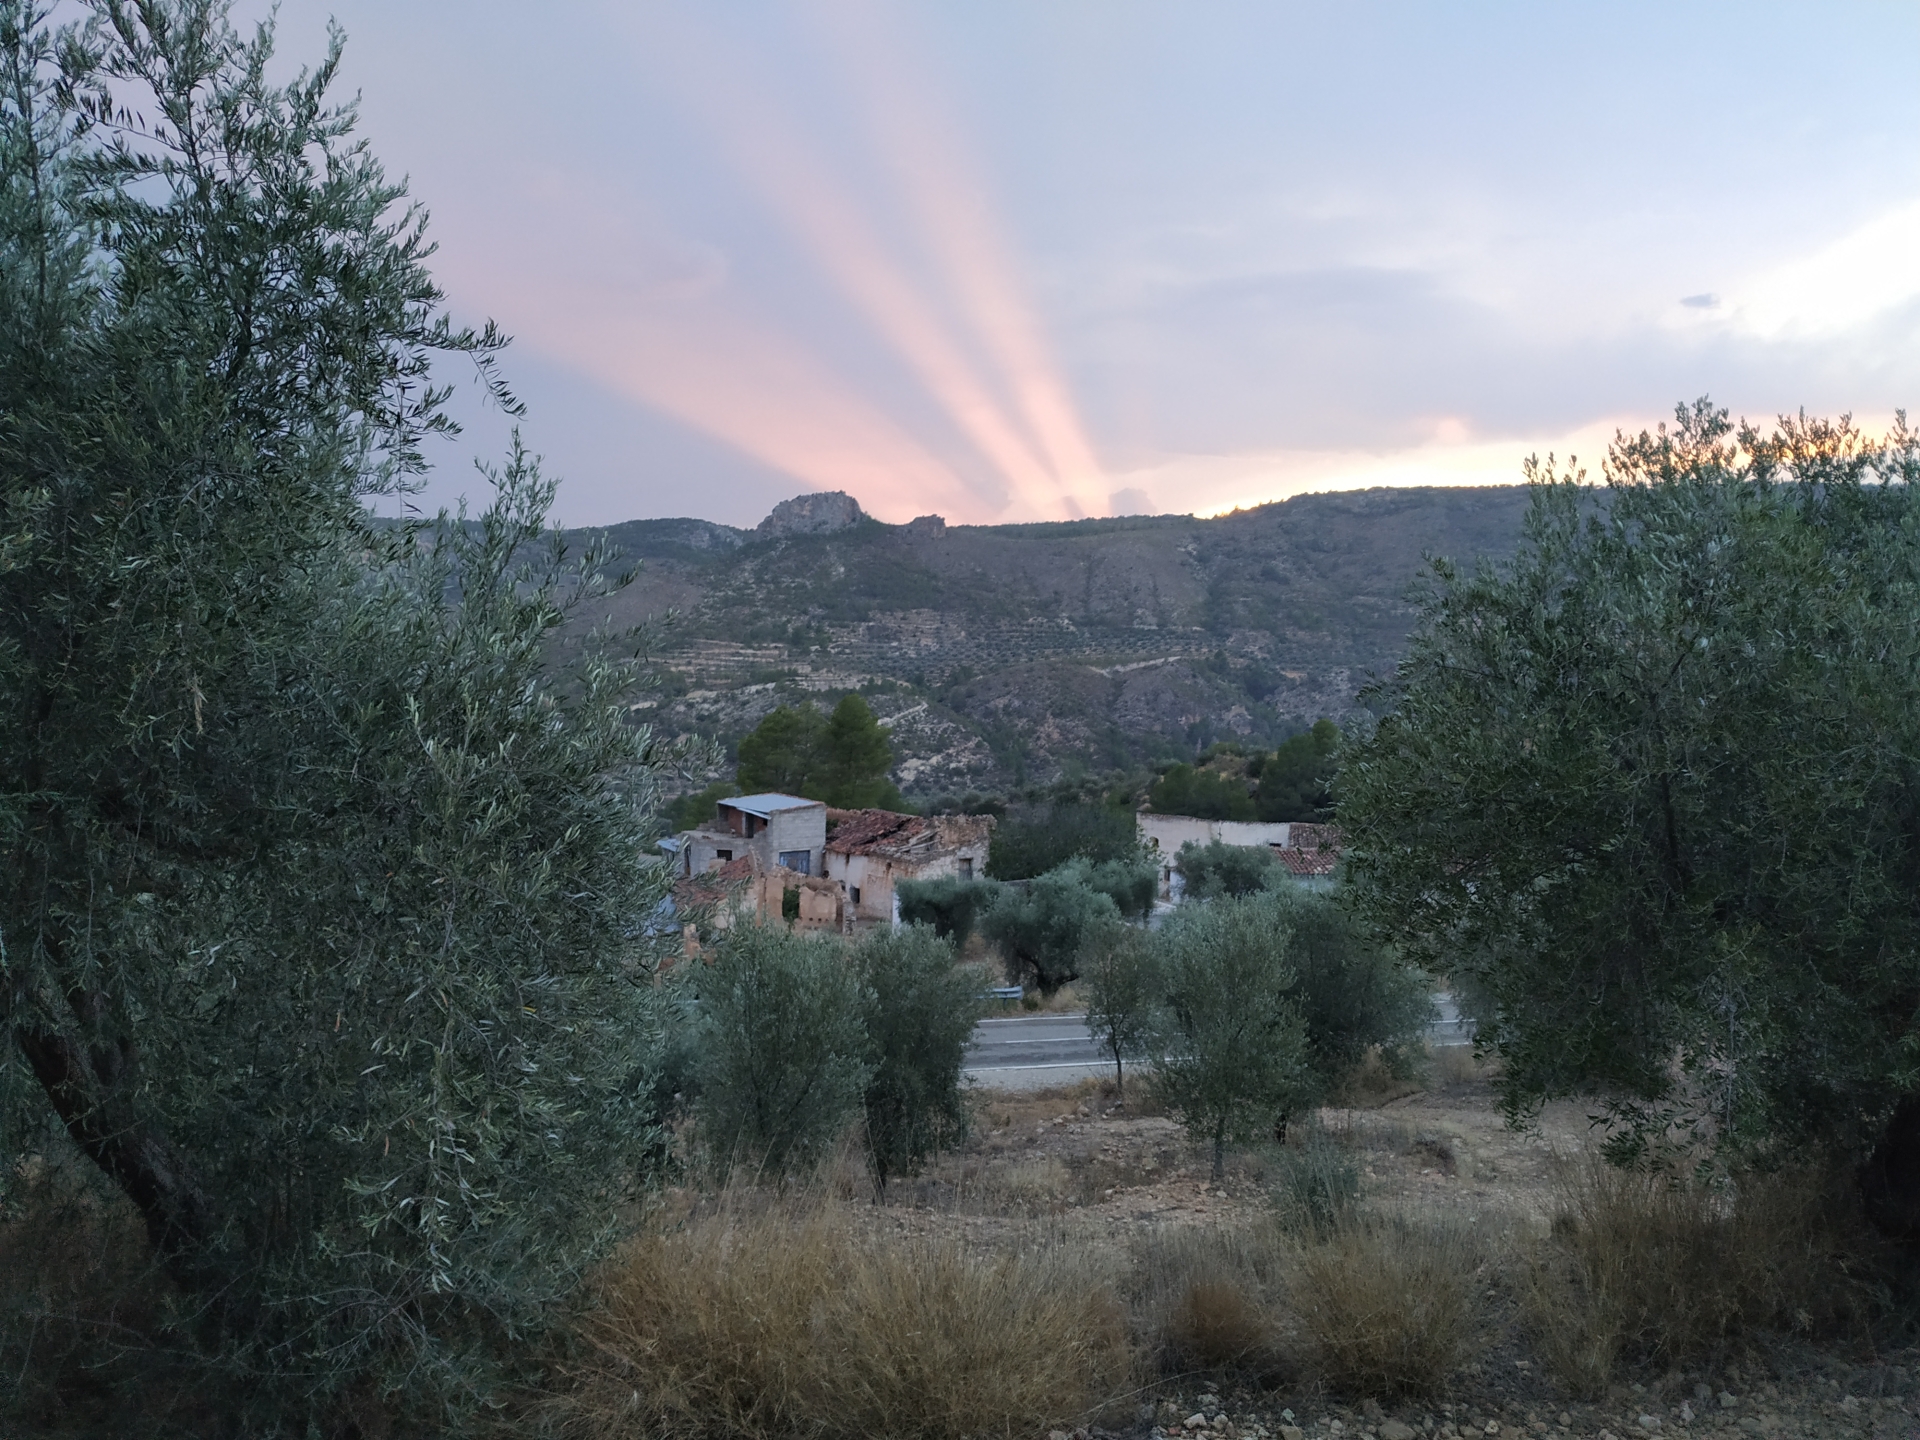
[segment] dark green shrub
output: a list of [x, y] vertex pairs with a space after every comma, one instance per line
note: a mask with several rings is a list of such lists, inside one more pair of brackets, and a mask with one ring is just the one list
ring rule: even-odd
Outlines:
[[1154, 811], [1163, 814], [1191, 816], [1216, 820], [1251, 821], [1255, 816], [1255, 803], [1244, 780], [1225, 776], [1215, 771], [1177, 763], [1150, 788], [1148, 799]]
[[1138, 848], [1137, 823], [1131, 810], [1123, 806], [1087, 803], [1076, 799], [1062, 799], [1043, 809], [1031, 806], [1008, 814], [994, 829], [986, 870], [990, 877], [1001, 880], [1027, 879], [1039, 876], [1077, 857], [1094, 862], [1129, 859]]
[[897, 882], [895, 888], [901, 922], [910, 925], [929, 925], [957, 951], [962, 950], [975, 927], [996, 901], [999, 887], [992, 881], [942, 877], [924, 881], [905, 880]]
[[1331, 1087], [1377, 1045], [1393, 1073], [1405, 1075], [1418, 1052], [1425, 1029], [1433, 1017], [1431, 977], [1406, 964], [1359, 929], [1335, 896], [1282, 882], [1273, 892], [1273, 913], [1292, 933], [1287, 957], [1295, 972], [1293, 993], [1305, 1021], [1312, 1065], [1323, 1086]]

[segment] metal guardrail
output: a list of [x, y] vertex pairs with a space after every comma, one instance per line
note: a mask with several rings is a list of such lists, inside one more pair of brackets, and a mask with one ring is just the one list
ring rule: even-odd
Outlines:
[[1024, 998], [1024, 986], [1015, 984], [1007, 986], [991, 987], [983, 994], [985, 998], [1000, 1000], [1018, 1001]]

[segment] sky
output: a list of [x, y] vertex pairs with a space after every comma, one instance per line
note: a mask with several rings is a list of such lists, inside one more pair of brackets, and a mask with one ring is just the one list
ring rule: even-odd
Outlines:
[[[879, 519], [993, 523], [1136, 513], [1214, 513], [1303, 493], [1378, 484], [1511, 483], [1528, 453], [1574, 455], [1596, 472], [1615, 429], [1652, 426], [1700, 394], [1756, 422], [1799, 409], [1883, 426], [1920, 396], [1920, 9], [1912, 4], [1285, 3], [1281, 0], [542, 0], [280, 0], [279, 51], [289, 64], [318, 56], [330, 17], [347, 32], [341, 89], [360, 92], [364, 135], [431, 213], [436, 272], [457, 320], [495, 319], [515, 337], [504, 369], [527, 406], [521, 433], [562, 480], [555, 518], [573, 526], [682, 514], [748, 526], [793, 494], [844, 489]], [[485, 495], [472, 463], [504, 451], [511, 423], [453, 370], [465, 434], [438, 447], [422, 506]]]

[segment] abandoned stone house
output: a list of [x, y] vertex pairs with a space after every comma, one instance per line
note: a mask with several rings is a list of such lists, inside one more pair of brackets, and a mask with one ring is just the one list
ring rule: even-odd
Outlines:
[[1160, 899], [1171, 901], [1180, 899], [1180, 878], [1173, 865], [1182, 846], [1188, 842], [1203, 846], [1216, 841], [1235, 846], [1268, 847], [1282, 867], [1298, 882], [1316, 889], [1331, 887], [1340, 856], [1341, 840], [1336, 825], [1302, 822], [1251, 822], [1225, 821], [1141, 811], [1135, 816], [1141, 841], [1154, 854], [1158, 866]]
[[990, 816], [917, 816], [872, 809], [829, 812], [830, 832], [825, 845], [825, 875], [843, 885], [851, 924], [898, 922], [897, 884], [900, 880], [972, 879], [983, 875], [994, 821]]
[[718, 933], [740, 919], [783, 923], [802, 931], [851, 933], [857, 926], [897, 922], [896, 882], [903, 879], [970, 878], [984, 873], [992, 817], [921, 817], [880, 810], [831, 811], [821, 802], [780, 794], [762, 794], [719, 801], [714, 820], [660, 843], [677, 875], [676, 906], [708, 915], [705, 928]]

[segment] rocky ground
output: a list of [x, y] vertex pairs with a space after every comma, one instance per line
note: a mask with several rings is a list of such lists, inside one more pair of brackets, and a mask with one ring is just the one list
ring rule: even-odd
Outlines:
[[[1623, 1378], [1601, 1398], [1575, 1401], [1556, 1385], [1517, 1333], [1517, 1308], [1495, 1279], [1488, 1296], [1488, 1328], [1476, 1353], [1437, 1397], [1415, 1402], [1331, 1396], [1307, 1381], [1229, 1385], [1207, 1377], [1166, 1377], [1080, 1431], [1056, 1432], [1049, 1440], [1085, 1440], [1107, 1434], [1138, 1440], [1300, 1440], [1546, 1435], [1642, 1440], [1647, 1436], [1806, 1437], [1920, 1437], [1920, 1351], [1836, 1354], [1784, 1341], [1733, 1353], [1711, 1368]], [[979, 1092], [975, 1136], [966, 1150], [867, 1211], [875, 1224], [913, 1231], [960, 1232], [985, 1245], [1003, 1244], [1036, 1227], [1125, 1250], [1140, 1236], [1247, 1221], [1268, 1207], [1270, 1178], [1259, 1156], [1239, 1156], [1219, 1187], [1172, 1119], [1117, 1103], [1111, 1086], [1088, 1082], [1071, 1089], [1020, 1094]], [[1411, 1213], [1440, 1211], [1497, 1242], [1545, 1233], [1569, 1160], [1582, 1154], [1591, 1125], [1578, 1105], [1551, 1106], [1534, 1129], [1518, 1133], [1503, 1125], [1487, 1080], [1457, 1051], [1425, 1088], [1382, 1082], [1373, 1094], [1324, 1112], [1323, 1123], [1345, 1142], [1363, 1170], [1367, 1205]]]

